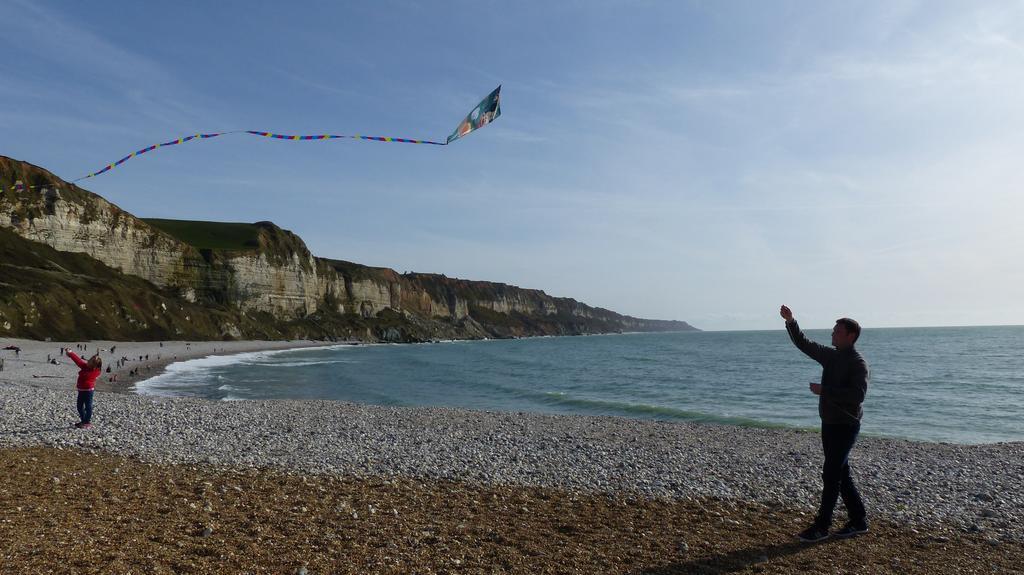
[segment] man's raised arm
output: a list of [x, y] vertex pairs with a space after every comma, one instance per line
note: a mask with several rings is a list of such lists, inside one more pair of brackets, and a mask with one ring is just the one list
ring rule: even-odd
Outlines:
[[829, 348], [807, 339], [802, 332], [791, 311], [787, 306], [782, 305], [780, 309], [780, 314], [786, 321], [786, 327], [792, 341], [796, 347], [811, 358], [823, 365], [826, 359], [832, 350]]

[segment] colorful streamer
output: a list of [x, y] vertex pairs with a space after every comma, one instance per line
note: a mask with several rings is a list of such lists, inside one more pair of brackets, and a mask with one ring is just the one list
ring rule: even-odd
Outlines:
[[211, 138], [234, 132], [220, 132], [222, 133], [204, 134], [197, 134], [181, 138], [160, 144], [156, 144], [132, 153], [117, 161], [108, 165], [100, 170], [72, 181], [72, 183], [85, 179], [100, 175], [116, 167], [133, 158], [158, 148], [181, 144], [188, 141], [198, 138], [205, 139]]
[[353, 139], [371, 141], [435, 145], [444, 146], [491, 122], [500, 115], [500, 85], [472, 110], [445, 142], [404, 138], [355, 135], [322, 134], [316, 135], [290, 135], [251, 130], [237, 130], [204, 134], [196, 134], [159, 144], [155, 144], [132, 153], [97, 171], [72, 181], [73, 183], [100, 175], [118, 166], [135, 157], [160, 148], [181, 144], [196, 139], [208, 139], [230, 134], [243, 133], [256, 136], [295, 141], [302, 140]]
[[235, 130], [225, 132], [206, 134], [197, 134], [181, 138], [160, 144], [156, 144], [132, 153], [98, 171], [74, 180], [73, 183], [85, 179], [100, 175], [116, 167], [133, 158], [158, 148], [177, 145], [196, 139], [207, 139], [230, 134], [242, 133], [285, 140], [320, 140], [345, 138], [389, 142], [445, 145], [447, 143], [401, 138], [365, 136], [356, 135], [352, 136], [328, 134], [316, 135], [287, 135], [268, 132], [249, 130]]
[[328, 134], [318, 135], [304, 135], [306, 136], [276, 134], [268, 132], [263, 132], [247, 130], [245, 133], [272, 138], [290, 140], [315, 140], [338, 139], [342, 138], [357, 139], [373, 141], [407, 143], [419, 144], [448, 145], [444, 142], [436, 142], [432, 141], [390, 137], [382, 137], [354, 135], [353, 136]]

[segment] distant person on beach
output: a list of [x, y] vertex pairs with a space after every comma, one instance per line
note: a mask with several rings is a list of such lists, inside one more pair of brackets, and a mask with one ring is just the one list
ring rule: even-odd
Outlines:
[[869, 381], [869, 369], [864, 359], [854, 346], [862, 330], [857, 322], [848, 318], [837, 319], [831, 337], [833, 347], [827, 347], [808, 340], [803, 334], [790, 309], [784, 305], [779, 309], [790, 337], [797, 348], [823, 366], [821, 383], [810, 383], [810, 391], [819, 397], [819, 413], [822, 423], [821, 431], [824, 460], [822, 472], [823, 488], [819, 510], [813, 524], [796, 536], [803, 542], [816, 542], [828, 538], [835, 506], [840, 495], [848, 512], [848, 522], [833, 535], [844, 538], [868, 532], [865, 506], [851, 476], [848, 458], [858, 436], [863, 412], [862, 407]]
[[77, 410], [81, 421], [75, 424], [75, 428], [88, 429], [92, 427], [91, 420], [93, 409], [93, 399], [96, 379], [102, 374], [102, 361], [98, 353], [94, 355], [86, 362], [73, 352], [69, 350], [66, 355], [80, 368], [77, 380]]

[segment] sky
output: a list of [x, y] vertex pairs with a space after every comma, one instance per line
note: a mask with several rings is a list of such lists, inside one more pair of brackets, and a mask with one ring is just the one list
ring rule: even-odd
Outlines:
[[1024, 3], [886, 0], [850, 2], [615, 1], [515, 2], [72, 2], [0, 0], [0, 154], [33, 163], [71, 181], [141, 148], [193, 133], [248, 129], [294, 134], [356, 134], [443, 140], [479, 100], [501, 84], [502, 117], [447, 147], [339, 140], [294, 143], [236, 134], [155, 151], [79, 184], [140, 217], [246, 222], [269, 220], [301, 236], [315, 255], [396, 269], [513, 284], [639, 317], [683, 320], [707, 330], [780, 329], [779, 305], [787, 303], [805, 328], [830, 327], [837, 316], [854, 317], [865, 327], [1024, 324], [1024, 178], [1019, 157], [1024, 149]]

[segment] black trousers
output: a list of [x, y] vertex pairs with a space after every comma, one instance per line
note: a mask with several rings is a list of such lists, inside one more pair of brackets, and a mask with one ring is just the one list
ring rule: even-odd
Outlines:
[[860, 428], [859, 424], [852, 425], [823, 423], [821, 436], [824, 454], [824, 461], [822, 473], [823, 486], [821, 502], [816, 521], [818, 526], [827, 529], [832, 525], [833, 510], [840, 495], [848, 512], [849, 520], [856, 523], [866, 521], [866, 512], [862, 499], [853, 482], [848, 461], [849, 454], [855, 444]]

